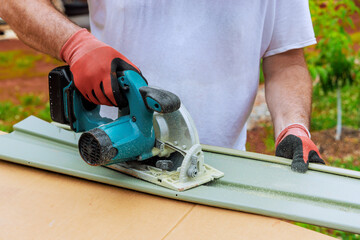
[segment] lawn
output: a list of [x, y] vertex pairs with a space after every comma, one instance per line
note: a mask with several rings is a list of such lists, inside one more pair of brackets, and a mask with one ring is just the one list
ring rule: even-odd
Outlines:
[[24, 95], [20, 97], [20, 104], [14, 104], [9, 101], [4, 101], [0, 102], [0, 131], [10, 132], [13, 130], [12, 126], [16, 123], [31, 115], [33, 115], [47, 121], [51, 121], [49, 102], [45, 101], [38, 96], [30, 94], [31, 95]]

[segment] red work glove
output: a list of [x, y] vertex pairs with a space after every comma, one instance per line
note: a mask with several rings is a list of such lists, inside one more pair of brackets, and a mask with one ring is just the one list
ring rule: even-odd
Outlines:
[[292, 124], [285, 128], [279, 135], [276, 140], [276, 156], [288, 158], [293, 160], [291, 166], [291, 170], [298, 172], [305, 173], [308, 169], [309, 162], [325, 164], [325, 163], [321, 158], [320, 154], [316, 146], [310, 138], [310, 134], [308, 130], [303, 125], [299, 124]]
[[72, 35], [66, 42], [62, 48], [60, 54], [61, 58], [68, 64], [73, 75], [74, 82], [76, 87], [87, 100], [96, 104], [122, 107], [126, 106], [127, 102], [119, 87], [117, 80], [116, 71], [133, 70], [140, 73], [140, 70], [123, 55], [108, 45], [98, 40], [90, 33], [85, 29], [81, 29]]

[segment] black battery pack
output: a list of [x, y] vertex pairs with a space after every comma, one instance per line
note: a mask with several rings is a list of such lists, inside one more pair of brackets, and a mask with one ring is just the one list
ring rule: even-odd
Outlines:
[[56, 122], [65, 124], [69, 124], [69, 121], [66, 119], [65, 114], [64, 98], [63, 89], [71, 83], [72, 79], [72, 74], [70, 70], [69, 66], [61, 66], [54, 69], [49, 73], [48, 77], [49, 89], [49, 93], [50, 109], [51, 119]]

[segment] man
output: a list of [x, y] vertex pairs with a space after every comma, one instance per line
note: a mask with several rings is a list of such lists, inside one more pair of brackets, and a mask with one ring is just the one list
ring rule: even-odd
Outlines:
[[86, 98], [94, 103], [112, 106], [121, 106], [121, 96], [113, 96], [110, 73], [112, 60], [117, 57], [122, 69], [131, 69], [142, 73], [149, 80], [151, 85], [157, 85], [178, 95], [193, 117], [199, 132], [201, 142], [209, 144], [245, 150], [246, 137], [246, 121], [250, 113], [257, 90], [260, 60], [263, 59], [263, 71], [265, 76], [266, 98], [273, 121], [276, 139], [276, 155], [293, 159], [292, 169], [299, 172], [306, 172], [309, 162], [324, 163], [314, 143], [310, 140], [309, 125], [310, 120], [312, 83], [307, 70], [302, 48], [316, 43], [314, 35], [307, 1], [269, 0], [254, 1], [224, 0], [173, 1], [127, 0], [122, 1], [112, 0], [103, 1], [89, 0], [89, 5], [92, 34], [70, 22], [63, 15], [56, 11], [48, 0], [0, 0], [0, 16], [8, 22], [21, 40], [36, 49], [63, 60], [69, 64], [74, 77], [75, 85]]

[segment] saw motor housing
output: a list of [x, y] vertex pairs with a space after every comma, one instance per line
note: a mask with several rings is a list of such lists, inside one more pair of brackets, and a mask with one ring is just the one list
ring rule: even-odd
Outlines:
[[170, 113], [179, 109], [181, 104], [180, 99], [173, 93], [160, 89], [148, 87], [147, 83], [143, 77], [135, 71], [129, 70], [118, 73], [118, 83], [122, 92], [126, 97], [128, 101], [127, 109], [121, 109], [128, 114], [121, 115], [118, 119], [114, 120], [100, 116], [100, 106], [87, 101], [76, 88], [72, 79], [71, 73], [68, 66], [59, 67], [50, 72], [49, 76], [50, 110], [52, 119], [57, 122], [70, 125], [71, 129], [77, 132], [84, 132], [79, 139], [79, 152], [84, 161], [91, 165], [108, 165], [122, 162], [135, 160], [140, 161], [149, 159], [160, 152], [154, 148], [156, 144], [153, 123], [153, 116], [154, 112], [163, 113]]

